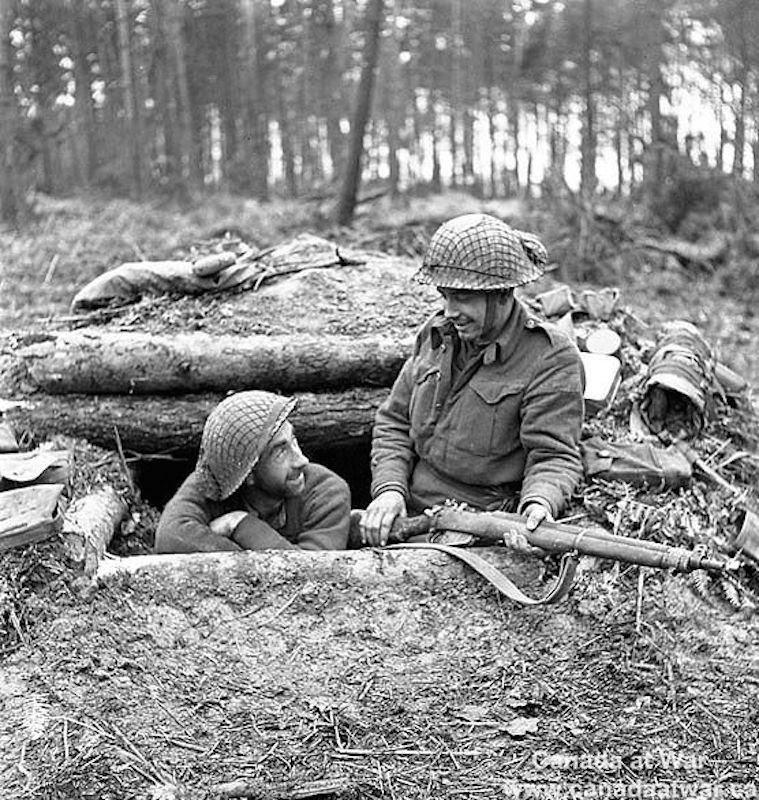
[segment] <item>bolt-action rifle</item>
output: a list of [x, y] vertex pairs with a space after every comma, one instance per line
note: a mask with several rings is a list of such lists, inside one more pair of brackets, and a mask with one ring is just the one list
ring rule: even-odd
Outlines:
[[[578, 554], [686, 573], [696, 570], [722, 572], [731, 568], [732, 563], [701, 552], [640, 539], [612, 534], [598, 527], [582, 527], [561, 523], [544, 521], [534, 530], [527, 530], [523, 516], [501, 512], [477, 512], [453, 506], [438, 506], [426, 511], [424, 515], [396, 520], [390, 535], [390, 547], [416, 547], [442, 550], [464, 561], [482, 574], [511, 599], [526, 605], [555, 602], [565, 595], [571, 586]], [[532, 547], [563, 555], [560, 573], [555, 586], [543, 599], [533, 600], [525, 595], [489, 563], [463, 548], [445, 543], [447, 533], [465, 534], [464, 540], [455, 544], [505, 544], [517, 538]], [[419, 535], [425, 535], [425, 541], [418, 542]], [[415, 542], [407, 543], [413, 537]]]

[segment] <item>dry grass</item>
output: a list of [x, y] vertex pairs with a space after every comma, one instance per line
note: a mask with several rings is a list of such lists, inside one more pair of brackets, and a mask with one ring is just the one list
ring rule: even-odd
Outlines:
[[126, 201], [69, 198], [64, 200], [42, 198], [38, 203], [38, 219], [20, 231], [0, 231], [1, 272], [0, 277], [0, 328], [24, 325], [32, 319], [64, 313], [78, 288], [107, 269], [129, 261], [166, 259], [184, 245], [228, 228], [240, 231], [249, 242], [266, 247], [280, 240], [286, 231], [307, 228], [312, 210], [303, 205], [283, 203], [264, 207], [255, 201], [215, 195], [206, 199], [202, 205], [189, 209], [158, 202], [138, 204]]

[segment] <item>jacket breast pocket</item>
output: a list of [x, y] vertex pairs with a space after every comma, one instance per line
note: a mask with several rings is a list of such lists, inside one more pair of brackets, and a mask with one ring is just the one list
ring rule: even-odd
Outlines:
[[474, 378], [465, 390], [461, 410], [462, 418], [457, 422], [462, 436], [460, 447], [477, 455], [499, 455], [511, 452], [520, 445], [519, 435], [521, 415], [521, 407], [525, 386], [523, 382], [486, 380]]
[[409, 417], [412, 429], [416, 433], [421, 432], [429, 418], [435, 402], [435, 398], [440, 379], [440, 370], [437, 366], [426, 368], [419, 373], [412, 388], [409, 406]]

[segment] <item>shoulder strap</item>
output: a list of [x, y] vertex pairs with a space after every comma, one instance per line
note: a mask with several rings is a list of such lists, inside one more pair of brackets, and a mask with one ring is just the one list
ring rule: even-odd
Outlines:
[[503, 595], [513, 602], [526, 606], [530, 606], [556, 603], [566, 595], [571, 588], [578, 560], [569, 552], [562, 557], [559, 575], [553, 587], [541, 598], [532, 598], [526, 595], [505, 575], [489, 562], [472, 551], [459, 547], [434, 543], [400, 543], [387, 546], [383, 549], [406, 549], [410, 548], [432, 550], [445, 553], [465, 563], [483, 577]]

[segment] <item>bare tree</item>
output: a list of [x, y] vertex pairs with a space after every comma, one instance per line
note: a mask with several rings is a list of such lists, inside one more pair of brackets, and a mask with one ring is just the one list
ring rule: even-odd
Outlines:
[[262, 10], [260, 0], [243, 0], [242, 4], [244, 27], [244, 73], [243, 90], [246, 130], [246, 159], [248, 163], [249, 178], [252, 190], [258, 199], [265, 200], [268, 196], [268, 185], [267, 178], [269, 163], [268, 116], [265, 106], [265, 87], [264, 64], [261, 40]]
[[129, 18], [129, 0], [116, 0], [117, 26], [121, 72], [121, 81], [123, 96], [123, 103], [127, 132], [127, 138], [130, 150], [130, 164], [133, 192], [139, 197], [143, 192], [141, 137], [141, 114], [135, 86], [132, 62], [131, 29]]
[[370, 0], [367, 10], [367, 38], [365, 52], [365, 58], [357, 93], [356, 105], [351, 125], [350, 142], [345, 174], [337, 210], [337, 222], [341, 225], [349, 225], [352, 221], [360, 182], [364, 135], [369, 117], [373, 92], [375, 72], [379, 54], [380, 35], [382, 27], [384, 4], [383, 0]]
[[9, 2], [0, 2], [0, 217], [6, 221], [15, 222], [23, 210], [23, 202], [20, 194], [17, 170], [17, 157], [15, 145], [17, 112], [12, 83], [12, 70], [13, 56], [10, 38], [11, 7]]

